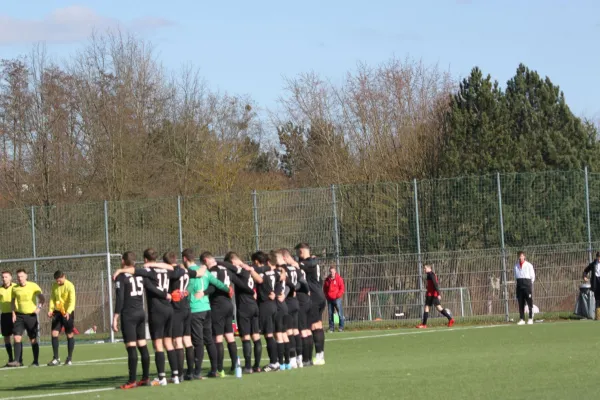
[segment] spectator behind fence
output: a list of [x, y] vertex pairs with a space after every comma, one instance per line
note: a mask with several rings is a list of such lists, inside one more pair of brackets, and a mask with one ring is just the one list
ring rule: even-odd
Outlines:
[[595, 316], [597, 321], [600, 316], [600, 308], [599, 310], [600, 302], [600, 252], [596, 252], [596, 259], [589, 264], [585, 269], [583, 273], [583, 280], [587, 282], [590, 281], [591, 289], [594, 293], [595, 297]]
[[331, 266], [329, 270], [330, 272], [324, 283], [324, 290], [328, 305], [329, 319], [329, 331], [333, 333], [335, 328], [334, 317], [334, 313], [337, 309], [339, 320], [339, 331], [343, 332], [345, 319], [344, 318], [342, 304], [342, 298], [345, 290], [343, 278], [338, 274], [335, 266]]

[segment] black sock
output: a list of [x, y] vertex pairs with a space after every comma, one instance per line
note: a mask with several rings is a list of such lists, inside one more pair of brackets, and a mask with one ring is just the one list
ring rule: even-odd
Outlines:
[[58, 337], [53, 337], [52, 336], [51, 341], [53, 352], [53, 358], [58, 360], [59, 358], [59, 341]]
[[284, 343], [277, 342], [277, 352], [278, 360], [279, 364], [284, 364], [284, 358], [285, 348]]
[[179, 365], [177, 357], [177, 353], [174, 349], [172, 350], [167, 350], [167, 356], [172, 377], [175, 377], [179, 375]]
[[283, 343], [284, 349], [284, 362], [285, 364], [289, 364], [290, 362], [290, 344], [289, 342], [285, 342]]
[[228, 350], [232, 364], [230, 368], [235, 369], [237, 362], [238, 357], [237, 350], [237, 346], [235, 340], [234, 342], [228, 343]]
[[313, 362], [312, 361], [313, 357], [314, 339], [312, 335], [308, 337], [308, 356], [307, 361]]
[[142, 368], [142, 379], [146, 379], [145, 380], [149, 379], [150, 361], [150, 357], [148, 349], [146, 345], [144, 346], [138, 346], [138, 350], [140, 354], [141, 358]]
[[22, 343], [15, 343], [14, 348], [14, 360], [18, 361], [22, 363]]
[[304, 337], [303, 340], [303, 362], [308, 362], [312, 360], [313, 342], [313, 338], [311, 334], [310, 336]]
[[206, 344], [206, 348], [211, 366], [211, 373], [216, 373], [217, 371], [217, 350], [215, 344], [211, 342], [212, 343]]
[[5, 343], [5, 347], [8, 355], [8, 362], [12, 362], [14, 361], [13, 354], [12, 344], [10, 343]]
[[187, 347], [185, 348], [185, 352], [187, 367], [187, 374], [192, 374], [194, 370], [195, 357], [194, 352], [194, 348], [193, 346], [191, 347]]
[[73, 353], [75, 345], [75, 341], [74, 337], [67, 339], [68, 345], [68, 359], [71, 360], [72, 358]]
[[155, 352], [155, 364], [156, 366], [159, 379], [161, 379], [165, 377], [166, 376], [165, 371], [165, 355], [163, 351], [159, 352]]
[[31, 344], [34, 361], [32, 361], [36, 364], [39, 363], [39, 343], [36, 342]]
[[179, 376], [183, 376], [185, 371], [185, 360], [184, 349], [182, 348], [180, 349], [175, 349], [176, 353], [178, 366], [178, 372]]
[[252, 350], [252, 346], [250, 340], [245, 340], [243, 341], [242, 342], [242, 346], [244, 361], [244, 368], [249, 369], [247, 368], [251, 368], [252, 364], [251, 365]]
[[261, 339], [257, 339], [259, 340], [254, 341], [254, 354], [255, 362], [254, 367], [259, 369], [261, 360], [262, 354], [262, 343]]
[[447, 309], [443, 309], [439, 312], [443, 315], [449, 320], [453, 319], [452, 318], [448, 313], [446, 310]]
[[269, 357], [270, 364], [276, 364], [278, 359], [277, 348], [277, 344], [274, 338], [272, 337], [268, 337], [266, 338], [267, 346], [267, 350]]
[[216, 347], [217, 355], [217, 371], [223, 371], [224, 357], [224, 346], [222, 342], [220, 343], [215, 343]]
[[295, 334], [296, 353], [297, 356], [299, 356], [303, 355], [303, 340], [300, 334], [296, 335]]
[[317, 354], [323, 352], [324, 350], [324, 341], [325, 337], [323, 329], [317, 329], [312, 332], [313, 334], [313, 338], [315, 346], [315, 350]]
[[296, 356], [296, 351], [295, 336], [291, 335], [288, 336], [289, 340], [288, 346], [289, 348], [289, 354], [290, 358], [295, 358]]
[[424, 312], [423, 315], [422, 325], [426, 325], [427, 323], [428, 318], [429, 314], [429, 312]]
[[201, 344], [198, 346], [194, 347], [195, 364], [194, 373], [195, 375], [199, 375], [201, 372], [202, 365], [204, 354], [204, 346], [205, 345]]
[[129, 378], [128, 383], [132, 383], [136, 382], [137, 374], [137, 368], [138, 358], [137, 351], [136, 347], [127, 347], [128, 359]]

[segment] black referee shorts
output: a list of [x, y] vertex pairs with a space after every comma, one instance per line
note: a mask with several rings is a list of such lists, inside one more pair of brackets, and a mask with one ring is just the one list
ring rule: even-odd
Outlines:
[[37, 336], [39, 326], [37, 317], [37, 313], [29, 314], [16, 313], [16, 321], [13, 328], [13, 334], [17, 336], [23, 336], [23, 333], [26, 331], [29, 338], [34, 340]]
[[10, 313], [2, 313], [0, 316], [0, 327], [1, 333], [3, 337], [8, 337], [12, 335], [13, 335], [14, 325], [14, 324], [12, 320], [12, 312]]
[[145, 314], [142, 312], [131, 315], [125, 314], [121, 316], [121, 329], [123, 337], [124, 343], [135, 342], [139, 340], [145, 340], [146, 336], [145, 323]]
[[236, 320], [238, 328], [239, 334], [241, 337], [254, 334], [260, 334], [259, 313], [259, 309], [257, 303], [249, 305], [245, 304], [240, 304], [237, 310], [237, 316]]
[[232, 323], [233, 319], [233, 306], [232, 301], [226, 300], [214, 304], [214, 308], [211, 304], [211, 311], [212, 327], [213, 335], [216, 336], [222, 335], [228, 333], [233, 333], [233, 327]]
[[74, 312], [71, 313], [68, 320], [64, 317], [60, 311], [54, 311], [53, 313], [51, 325], [51, 330], [60, 332], [63, 326], [67, 335], [73, 333], [74, 325]]

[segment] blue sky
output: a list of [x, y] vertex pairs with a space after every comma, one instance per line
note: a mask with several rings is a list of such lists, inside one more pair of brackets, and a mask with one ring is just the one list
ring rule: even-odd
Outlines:
[[577, 115], [600, 119], [600, 1], [514, 0], [362, 1], [315, 1], [291, 2], [279, 1], [231, 2], [106, 0], [96, 1], [31, 0], [27, 1], [4, 1], [0, 10], [0, 58], [9, 58], [30, 52], [33, 42], [44, 40], [50, 55], [59, 60], [84, 45], [93, 25], [101, 29], [119, 25], [135, 32], [155, 45], [160, 61], [169, 69], [175, 70], [183, 64], [196, 65], [212, 89], [250, 95], [264, 108], [274, 109], [282, 92], [283, 76], [292, 77], [302, 72], [314, 71], [337, 83], [360, 62], [376, 65], [393, 57], [421, 59], [428, 64], [436, 63], [455, 77], [464, 77], [476, 65], [504, 84], [514, 73], [520, 61], [549, 77], [564, 90], [568, 103]]

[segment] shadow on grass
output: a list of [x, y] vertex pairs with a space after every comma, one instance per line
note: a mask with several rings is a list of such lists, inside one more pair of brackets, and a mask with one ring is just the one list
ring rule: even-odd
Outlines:
[[116, 387], [125, 382], [128, 379], [122, 375], [117, 376], [107, 377], [101, 377], [82, 380], [62, 381], [56, 381], [38, 384], [30, 383], [16, 387], [11, 390], [18, 391], [41, 391], [53, 389], [54, 390], [80, 390], [93, 389], [113, 386]]

